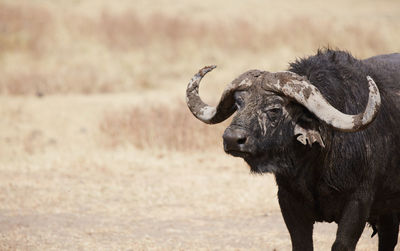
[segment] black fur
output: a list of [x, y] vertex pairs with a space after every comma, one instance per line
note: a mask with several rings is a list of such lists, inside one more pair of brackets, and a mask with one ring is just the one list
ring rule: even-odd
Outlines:
[[[230, 127], [239, 127], [251, 132], [252, 146], [256, 149], [254, 155], [243, 157], [254, 172], [274, 172], [279, 190], [278, 197], [282, 212], [292, 240], [293, 250], [312, 250], [312, 228], [316, 221], [337, 222], [338, 226], [337, 236], [331, 250], [354, 250], [367, 221], [377, 230], [379, 238], [379, 250], [392, 250], [396, 244], [399, 224], [398, 212], [400, 212], [400, 54], [383, 55], [360, 61], [345, 51], [321, 50], [314, 56], [298, 60], [290, 64], [289, 70], [303, 76], [319, 89], [326, 99], [337, 109], [347, 114], [356, 114], [363, 111], [367, 103], [369, 90], [366, 75], [372, 76], [378, 87], [381, 95], [382, 104], [375, 121], [364, 130], [353, 133], [339, 132], [317, 119], [303, 107], [282, 97], [286, 102], [282, 106], [287, 115], [277, 122], [278, 131], [270, 127], [267, 137], [261, 135], [256, 120], [255, 111], [269, 105], [271, 99], [257, 87], [253, 87], [241, 96], [242, 108], [237, 113]], [[325, 148], [315, 143], [312, 147], [299, 144], [292, 130], [297, 122], [318, 129], [325, 143]]]

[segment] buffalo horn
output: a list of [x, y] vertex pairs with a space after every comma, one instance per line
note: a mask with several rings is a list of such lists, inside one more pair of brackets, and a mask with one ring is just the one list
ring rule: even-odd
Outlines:
[[280, 93], [288, 97], [293, 99], [304, 106], [317, 117], [339, 131], [350, 132], [355, 132], [363, 129], [371, 123], [375, 118], [378, 112], [381, 102], [380, 93], [373, 79], [369, 76], [366, 77], [369, 85], [369, 98], [365, 111], [355, 115], [344, 114], [332, 106], [323, 96], [319, 90], [306, 79], [292, 72], [279, 72], [277, 73], [271, 73], [265, 76], [264, 84], [264, 88]]
[[208, 105], [202, 101], [199, 95], [199, 86], [200, 82], [204, 75], [213, 70], [217, 66], [207, 66], [203, 68], [192, 78], [187, 87], [186, 94], [186, 98], [187, 104], [190, 110], [194, 116], [205, 123], [210, 124], [214, 124], [222, 122], [230, 116], [236, 111], [235, 102], [233, 97], [235, 90], [240, 87], [251, 86], [251, 81], [247, 79], [243, 79], [243, 81], [235, 81], [228, 85], [224, 91], [217, 106], [215, 107]]

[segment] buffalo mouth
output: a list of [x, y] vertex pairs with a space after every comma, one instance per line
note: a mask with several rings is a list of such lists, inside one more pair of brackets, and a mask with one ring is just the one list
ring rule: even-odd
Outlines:
[[250, 152], [237, 150], [225, 150], [226, 153], [231, 155], [235, 157], [240, 157], [245, 159], [250, 157], [253, 155]]
[[248, 165], [249, 166], [252, 173], [262, 174], [263, 173], [276, 173], [279, 168], [277, 164], [272, 161], [270, 161], [268, 157], [264, 156], [257, 156], [259, 155], [248, 158], [244, 158], [245, 161]]
[[254, 152], [243, 151], [237, 150], [225, 150], [226, 153], [231, 155], [235, 157], [239, 157], [244, 159], [244, 160], [249, 166], [252, 173], [262, 174], [263, 173], [275, 173], [278, 168], [272, 163], [270, 163], [269, 158], [264, 154], [262, 154]]

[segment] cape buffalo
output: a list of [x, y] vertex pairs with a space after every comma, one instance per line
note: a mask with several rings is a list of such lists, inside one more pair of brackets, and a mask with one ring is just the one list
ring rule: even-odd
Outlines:
[[274, 174], [278, 188], [278, 198], [283, 217], [290, 234], [293, 250], [313, 250], [312, 232], [314, 222], [337, 222], [338, 228], [332, 250], [354, 250], [367, 222], [372, 226], [379, 239], [379, 250], [393, 250], [397, 243], [400, 213], [400, 54], [382, 55], [363, 60], [356, 59], [349, 52], [327, 49], [319, 50], [316, 55], [293, 62], [287, 71], [273, 73], [259, 70], [251, 70], [242, 74], [227, 86], [217, 106], [213, 107], [206, 104], [199, 98], [199, 83], [205, 74], [216, 66], [203, 67], [190, 81], [186, 92], [188, 108], [200, 120], [209, 124], [219, 123], [236, 113], [223, 135], [224, 150], [229, 154], [243, 158], [248, 164], [253, 172], [260, 173], [269, 172]]

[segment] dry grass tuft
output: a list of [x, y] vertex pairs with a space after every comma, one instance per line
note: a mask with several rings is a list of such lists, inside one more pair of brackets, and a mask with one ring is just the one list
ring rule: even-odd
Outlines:
[[53, 21], [51, 15], [47, 9], [33, 5], [8, 5], [0, 2], [0, 54], [9, 51], [23, 51], [33, 53], [40, 56], [40, 53], [43, 48], [42, 46], [52, 33], [52, 25]]
[[22, 69], [18, 72], [7, 72], [0, 80], [0, 93], [12, 95], [34, 95], [39, 96], [64, 93], [62, 94], [77, 93], [83, 94], [102, 93], [107, 93], [115, 91], [116, 89], [123, 90], [119, 84], [122, 80], [117, 76], [100, 77], [98, 73], [101, 70], [92, 65], [87, 65], [65, 67], [60, 67], [56, 73], [39, 70], [35, 71], [31, 69]]
[[115, 146], [126, 143], [131, 144], [140, 149], [165, 149], [175, 151], [188, 151], [222, 148], [222, 134], [227, 124], [224, 123], [212, 126], [204, 124], [193, 117], [184, 103], [182, 105], [170, 107], [161, 105], [146, 107], [134, 107], [127, 110], [111, 111], [106, 113], [100, 125], [100, 129], [107, 137], [108, 142], [111, 146]]

